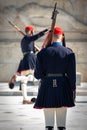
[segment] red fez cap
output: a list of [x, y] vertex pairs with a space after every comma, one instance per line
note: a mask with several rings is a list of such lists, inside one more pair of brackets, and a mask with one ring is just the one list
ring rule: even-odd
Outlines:
[[55, 27], [54, 30], [54, 32], [53, 33], [57, 35], [59, 35], [64, 34], [63, 30], [59, 27]]
[[27, 31], [31, 31], [29, 30], [33, 31], [34, 29], [34, 27], [32, 26], [26, 26], [25, 29]]

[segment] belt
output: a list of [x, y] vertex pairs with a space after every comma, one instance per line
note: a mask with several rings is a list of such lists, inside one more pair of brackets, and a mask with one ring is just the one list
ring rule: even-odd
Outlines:
[[48, 77], [61, 77], [65, 76], [65, 74], [59, 73], [55, 74], [49, 73], [45, 76]]
[[26, 51], [28, 52], [24, 52], [23, 55], [35, 53], [32, 51]]

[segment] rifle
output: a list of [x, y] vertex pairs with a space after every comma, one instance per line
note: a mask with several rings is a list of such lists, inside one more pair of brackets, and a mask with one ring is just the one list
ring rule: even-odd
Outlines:
[[[11, 25], [19, 32], [24, 36], [25, 36], [24, 32], [20, 30], [20, 28], [16, 25], [12, 23], [12, 22], [8, 20], [9, 24]], [[34, 46], [37, 51], [40, 51], [40, 48], [35, 45]]]
[[58, 13], [59, 13], [57, 10], [57, 1], [54, 6], [54, 11], [53, 9], [51, 20], [52, 18], [51, 30], [48, 34], [43, 44], [42, 43], [42, 48], [44, 48], [51, 45], [53, 32], [56, 22], [56, 18]]

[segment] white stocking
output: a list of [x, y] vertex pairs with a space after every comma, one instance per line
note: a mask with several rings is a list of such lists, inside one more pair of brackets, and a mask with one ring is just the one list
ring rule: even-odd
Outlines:
[[27, 83], [23, 82], [22, 81], [21, 86], [22, 90], [23, 100], [28, 100], [27, 93]]

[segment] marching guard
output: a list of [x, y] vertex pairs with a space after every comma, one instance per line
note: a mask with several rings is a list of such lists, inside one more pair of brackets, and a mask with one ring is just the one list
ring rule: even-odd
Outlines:
[[15, 75], [13, 75], [13, 76], [9, 82], [9, 87], [12, 89], [14, 86], [14, 82], [17, 81], [21, 81], [21, 86], [23, 98], [23, 104], [30, 104], [34, 102], [35, 101], [34, 98], [29, 101], [27, 95], [27, 82], [29, 81], [33, 81], [34, 76], [33, 76], [36, 63], [35, 46], [34, 48], [35, 44], [34, 41], [35, 41], [44, 35], [45, 35], [45, 33], [49, 30], [47, 29], [46, 29], [42, 31], [35, 35], [33, 35], [34, 31], [34, 27], [32, 26], [26, 26], [25, 29], [26, 35], [24, 35], [23, 39], [21, 41], [21, 49], [23, 54], [23, 58], [20, 62], [18, 69]]

